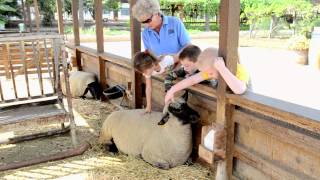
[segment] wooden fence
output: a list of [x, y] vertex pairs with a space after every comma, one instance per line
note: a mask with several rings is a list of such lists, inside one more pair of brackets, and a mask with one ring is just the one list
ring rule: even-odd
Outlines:
[[[226, 103], [235, 107], [231, 112], [231, 121], [234, 128], [232, 151], [233, 167], [232, 173], [234, 178], [247, 179], [317, 179], [320, 175], [320, 111], [289, 103], [249, 92], [242, 96], [231, 94], [226, 94]], [[81, 56], [81, 66], [82, 70], [96, 73], [100, 77], [100, 81], [110, 84], [121, 84], [125, 85], [133, 81], [132, 74], [131, 64], [129, 59], [106, 53], [99, 54], [94, 50], [82, 47], [77, 47], [76, 50]], [[217, 102], [217, 90], [207, 86], [199, 84], [189, 88], [189, 104], [200, 113], [201, 119], [199, 123], [193, 127], [194, 136], [194, 155], [196, 156], [198, 150], [198, 146], [201, 142], [201, 127], [216, 122]], [[161, 110], [163, 103], [164, 92], [163, 77], [158, 76], [153, 78], [152, 88], [153, 88], [152, 100], [156, 109]]]

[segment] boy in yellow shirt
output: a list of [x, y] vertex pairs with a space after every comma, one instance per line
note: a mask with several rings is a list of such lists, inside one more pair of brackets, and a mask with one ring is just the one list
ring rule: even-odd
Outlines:
[[198, 68], [200, 72], [183, 80], [171, 87], [169, 91], [167, 91], [165, 98], [165, 104], [169, 103], [173, 98], [175, 92], [182, 90], [188, 87], [201, 82], [202, 81], [212, 79], [218, 79], [219, 74], [223, 78], [232, 91], [236, 94], [243, 94], [246, 90], [249, 79], [249, 75], [248, 73], [241, 64], [237, 64], [237, 71], [236, 76], [232, 74], [228, 68], [225, 65], [224, 61], [222, 57], [218, 57], [218, 48], [207, 48], [200, 54], [196, 63], [196, 67]]

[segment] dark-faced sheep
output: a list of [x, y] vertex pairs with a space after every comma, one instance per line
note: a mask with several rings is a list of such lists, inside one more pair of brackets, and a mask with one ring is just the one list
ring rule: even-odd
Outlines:
[[[159, 168], [168, 169], [185, 163], [189, 157], [192, 151], [192, 136], [191, 123], [195, 123], [199, 118], [199, 114], [188, 106], [186, 102], [187, 95], [186, 93], [184, 101], [173, 102], [169, 105], [165, 113], [157, 112], [151, 112], [153, 113], [143, 115], [144, 109], [125, 110], [114, 112], [110, 114], [103, 124], [99, 140], [100, 143], [110, 145], [114, 142], [119, 151], [123, 152], [123, 153], [143, 158], [147, 162]], [[156, 123], [163, 118], [168, 118], [167, 124], [160, 126]]]
[[[79, 71], [74, 71], [76, 72], [71, 72], [69, 76], [70, 88], [72, 97], [91, 98], [98, 100], [101, 98], [102, 94], [102, 88], [97, 80], [95, 74], [87, 72]], [[61, 85], [63, 93], [64, 94], [66, 94], [65, 85], [65, 80], [63, 75], [61, 75]]]

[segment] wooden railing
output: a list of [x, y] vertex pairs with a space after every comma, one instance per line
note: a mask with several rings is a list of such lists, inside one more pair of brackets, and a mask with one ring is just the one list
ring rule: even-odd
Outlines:
[[[232, 111], [231, 120], [234, 125], [234, 143], [232, 154], [234, 161], [233, 176], [236, 178], [249, 178], [258, 179], [262, 178], [283, 179], [314, 179], [320, 176], [320, 111], [297, 105], [250, 92], [240, 96], [229, 93], [226, 94], [226, 104], [235, 105], [235, 109]], [[122, 83], [125, 81], [132, 81], [131, 76], [132, 66], [129, 59], [108, 53], [99, 54], [94, 50], [83, 47], [75, 47], [80, 52], [83, 70], [95, 71], [102, 81], [116, 83]], [[202, 116], [198, 126], [194, 128], [195, 137], [194, 144], [194, 150], [197, 151], [198, 146], [201, 141], [201, 126], [210, 124], [216, 122], [217, 98], [217, 91], [209, 86], [199, 84], [188, 88], [191, 95], [190, 103]], [[162, 106], [163, 102], [164, 93], [162, 76], [153, 77], [153, 101]], [[103, 61], [103, 68], [101, 69], [101, 63], [98, 61]], [[103, 77], [101, 74], [102, 70], [104, 73]]]
[[[31, 35], [27, 36], [18, 35], [0, 38], [1, 54], [3, 55], [0, 61], [0, 65], [3, 65], [4, 69], [2, 69], [5, 73], [1, 74], [0, 89], [0, 95], [1, 99], [0, 103], [8, 103], [16, 101], [21, 101], [35, 99], [39, 99], [40, 96], [44, 97], [53, 96], [56, 92], [58, 80], [57, 79], [58, 68], [61, 56], [61, 49], [60, 45], [63, 38], [59, 35]], [[12, 86], [13, 91], [9, 90]]]

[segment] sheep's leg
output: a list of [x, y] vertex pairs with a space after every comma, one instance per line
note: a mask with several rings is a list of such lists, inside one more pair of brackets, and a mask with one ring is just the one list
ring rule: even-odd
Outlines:
[[147, 162], [156, 167], [162, 169], [168, 169], [170, 168], [170, 164], [157, 155], [157, 153], [153, 152], [153, 153], [149, 150], [147, 149], [149, 148], [143, 148], [142, 154], [141, 154], [143, 159]]
[[89, 90], [89, 88], [87, 87], [84, 92], [82, 96], [80, 96], [80, 98], [85, 99], [86, 97], [85, 96]]
[[193, 162], [191, 157], [190, 156], [184, 164], [188, 166], [194, 165], [193, 164]]
[[159, 162], [154, 165], [154, 166], [159, 168], [162, 169], [168, 170], [170, 167], [171, 166], [167, 163], [161, 163]]
[[159, 160], [155, 161], [149, 159], [148, 161], [148, 158], [144, 158], [143, 156], [143, 154], [141, 158], [146, 162], [149, 164], [151, 164], [153, 166], [158, 168], [167, 170], [171, 168], [170, 167], [169, 163], [163, 160]]

